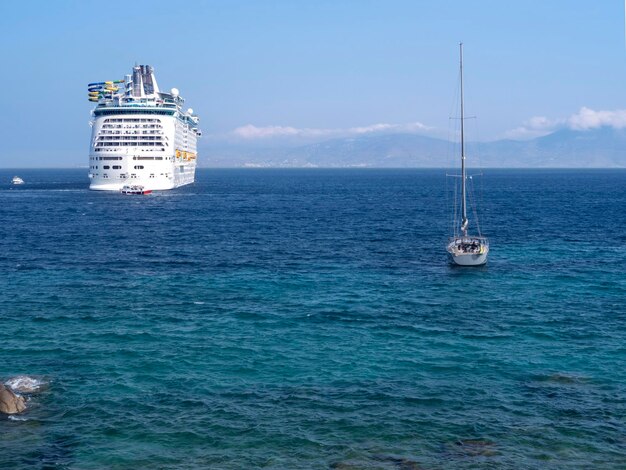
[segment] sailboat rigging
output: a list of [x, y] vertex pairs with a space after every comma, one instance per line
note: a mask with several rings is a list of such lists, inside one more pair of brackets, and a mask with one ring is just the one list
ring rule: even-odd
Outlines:
[[489, 250], [489, 242], [487, 238], [481, 235], [480, 230], [478, 230], [478, 235], [469, 235], [469, 220], [467, 216], [467, 177], [465, 147], [464, 112], [463, 64], [463, 44], [459, 43], [460, 65], [460, 126], [461, 148], [461, 205], [460, 234], [456, 234], [448, 240], [447, 251], [452, 262], [457, 265], [464, 266], [477, 266], [484, 265], [487, 261]]

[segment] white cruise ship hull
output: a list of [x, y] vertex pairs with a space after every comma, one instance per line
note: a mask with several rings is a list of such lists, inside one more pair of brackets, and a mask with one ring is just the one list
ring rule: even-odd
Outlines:
[[[142, 185], [148, 190], [157, 191], [174, 189], [186, 185], [194, 183], [195, 179], [195, 166], [178, 167], [173, 170], [169, 169], [164, 170], [174, 176], [157, 176], [151, 179], [149, 172], [147, 176], [139, 174], [136, 178], [121, 178], [119, 177], [115, 180], [92, 177], [89, 189], [103, 191], [120, 191], [122, 187], [130, 183]], [[159, 169], [152, 168], [153, 171], [158, 171]]]
[[167, 190], [193, 183], [195, 179], [196, 159], [196, 134], [190, 126], [176, 117], [172, 111], [154, 108], [152, 112], [161, 114], [142, 114], [119, 108], [95, 117], [92, 126], [92, 138], [90, 156], [90, 190], [101, 190], [118, 191], [125, 185], [141, 185], [150, 190]]

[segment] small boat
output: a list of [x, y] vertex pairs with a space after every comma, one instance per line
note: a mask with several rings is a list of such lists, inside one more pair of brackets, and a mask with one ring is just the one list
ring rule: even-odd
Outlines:
[[15, 185], [19, 185], [24, 184], [24, 180], [18, 176], [14, 176], [12, 179], [12, 184]]
[[153, 191], [149, 189], [145, 189], [144, 186], [140, 185], [126, 185], [121, 188], [121, 192], [122, 194], [131, 195], [145, 195], [149, 194]]
[[466, 185], [468, 177], [467, 177], [465, 161], [464, 120], [463, 83], [463, 45], [461, 42], [460, 47], [460, 108], [461, 164], [461, 195], [460, 193], [461, 205], [460, 215], [461, 217], [460, 224], [457, 228], [455, 221], [454, 235], [449, 240], [446, 248], [452, 262], [457, 265], [464, 266], [480, 266], [486, 264], [489, 251], [489, 242], [487, 238], [481, 235], [478, 223], [476, 225], [478, 235], [470, 235], [468, 232], [469, 224], [469, 220], [467, 216], [467, 190]]

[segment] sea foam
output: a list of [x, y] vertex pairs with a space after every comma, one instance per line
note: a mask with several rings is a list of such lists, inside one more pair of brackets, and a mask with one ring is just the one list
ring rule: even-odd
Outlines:
[[15, 392], [24, 393], [35, 393], [39, 391], [46, 386], [48, 382], [40, 378], [31, 377], [23, 375], [22, 375], [11, 378], [4, 383], [4, 384]]

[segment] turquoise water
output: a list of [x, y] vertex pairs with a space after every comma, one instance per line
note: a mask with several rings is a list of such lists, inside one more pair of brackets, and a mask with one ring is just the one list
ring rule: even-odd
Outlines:
[[[0, 468], [327, 469], [586, 468], [626, 468], [626, 234], [626, 171], [487, 171], [483, 184], [483, 227], [493, 245], [487, 268], [456, 268], [447, 263], [444, 247], [449, 225], [444, 170], [199, 170], [196, 185], [141, 198], [88, 191], [85, 170], [4, 170], [0, 172], [0, 313], [0, 380], [27, 373], [48, 382], [43, 391], [30, 396], [28, 411], [17, 420], [0, 417]], [[27, 181], [22, 188], [8, 185], [15, 172]]]

